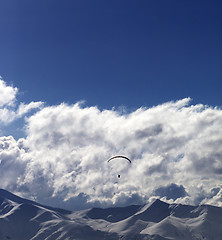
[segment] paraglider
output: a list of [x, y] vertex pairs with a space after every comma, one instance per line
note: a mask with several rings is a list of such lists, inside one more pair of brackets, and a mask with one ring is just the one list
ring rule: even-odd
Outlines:
[[[107, 162], [109, 162], [114, 159], [121, 158], [127, 160], [130, 164], [131, 162], [131, 160], [127, 157], [120, 155], [116, 155], [118, 156], [114, 156], [107, 160]], [[120, 178], [120, 174], [118, 174], [118, 178]]]

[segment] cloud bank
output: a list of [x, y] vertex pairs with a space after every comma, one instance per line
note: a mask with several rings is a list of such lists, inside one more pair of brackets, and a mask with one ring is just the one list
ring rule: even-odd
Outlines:
[[[11, 121], [17, 117], [25, 115], [30, 109], [42, 106], [40, 110], [26, 117], [26, 137], [16, 140], [11, 136], [0, 136], [0, 170], [1, 180], [0, 187], [48, 205], [72, 209], [78, 209], [93, 206], [101, 206], [105, 207], [115, 205], [139, 204], [147, 202], [154, 197], [158, 197], [170, 201], [193, 204], [206, 203], [221, 206], [222, 198], [222, 110], [200, 104], [191, 106], [191, 98], [186, 98], [177, 101], [167, 102], [151, 108], [141, 108], [129, 113], [121, 112], [115, 109], [109, 110], [99, 110], [96, 106], [88, 107], [80, 103], [69, 105], [64, 103], [54, 106], [48, 106], [44, 107], [39, 103], [20, 104], [12, 113]], [[14, 103], [17, 88], [8, 87], [1, 79], [0, 92], [4, 92], [7, 97], [0, 99], [1, 110], [9, 110]], [[123, 160], [117, 160], [107, 163], [109, 157], [120, 154], [128, 156], [132, 161], [132, 165]], [[4, 118], [1, 111], [0, 120], [5, 123]], [[121, 178], [116, 177], [120, 174]]]

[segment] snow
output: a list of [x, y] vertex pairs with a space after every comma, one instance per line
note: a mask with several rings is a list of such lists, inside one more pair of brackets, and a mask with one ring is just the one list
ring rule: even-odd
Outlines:
[[102, 239], [111, 240], [134, 240], [132, 239], [146, 240], [222, 240], [222, 208], [208, 205], [194, 206], [175, 204], [170, 204], [157, 200], [150, 204], [143, 206], [134, 205], [125, 207], [107, 208], [108, 209], [95, 208], [72, 212], [45, 206], [29, 200], [21, 198], [7, 191], [0, 189], [0, 239], [23, 240], [52, 240], [56, 239], [67, 240], [75, 239], [76, 240], [98, 240]]

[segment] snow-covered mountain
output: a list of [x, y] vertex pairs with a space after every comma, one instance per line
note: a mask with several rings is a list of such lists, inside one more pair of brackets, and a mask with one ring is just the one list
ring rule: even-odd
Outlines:
[[119, 240], [174, 240], [222, 240], [222, 208], [208, 205], [194, 206], [175, 204], [168, 204], [159, 200], [154, 201], [153, 203], [142, 206], [133, 205], [128, 207], [110, 208], [104, 209], [96, 208], [73, 212], [44, 206], [35, 202], [21, 198], [7, 191], [0, 189], [0, 240], [55, 240], [59, 239], [64, 240]]

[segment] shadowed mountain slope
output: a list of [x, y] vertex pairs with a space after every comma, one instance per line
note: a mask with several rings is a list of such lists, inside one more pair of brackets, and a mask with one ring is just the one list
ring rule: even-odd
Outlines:
[[222, 240], [222, 208], [208, 205], [193, 206], [178, 204], [168, 204], [157, 199], [152, 203], [143, 206], [135, 205], [124, 207], [116, 207], [104, 209], [100, 208], [95, 208], [73, 212], [61, 209], [53, 208], [19, 197], [0, 188], [0, 240], [8, 239], [15, 240], [52, 240], [56, 239], [67, 240], [73, 239], [78, 240], [98, 240], [102, 239], [111, 240], [117, 239], [126, 240], [194, 240]]

